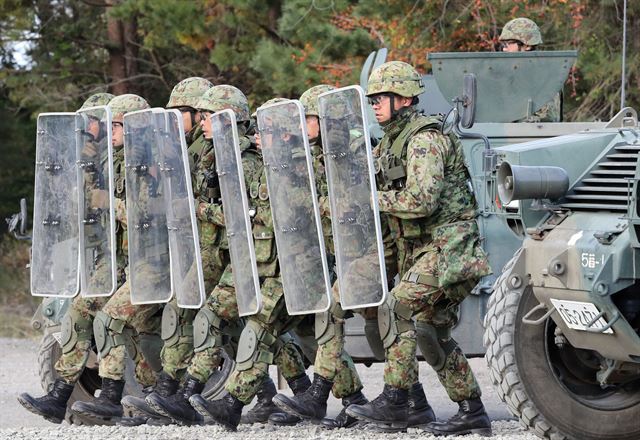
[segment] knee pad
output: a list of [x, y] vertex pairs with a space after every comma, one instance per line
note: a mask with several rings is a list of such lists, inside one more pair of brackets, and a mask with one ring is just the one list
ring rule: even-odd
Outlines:
[[90, 320], [75, 316], [74, 313], [69, 312], [64, 315], [61, 324], [61, 338], [60, 342], [63, 354], [66, 354], [72, 351], [76, 346], [77, 342], [82, 341], [91, 341], [92, 335], [92, 321]]
[[389, 348], [395, 341], [398, 335], [405, 332], [416, 329], [412, 320], [413, 311], [410, 308], [400, 303], [391, 297], [387, 302], [381, 305], [378, 310], [378, 323], [380, 335], [384, 349]]
[[170, 303], [165, 305], [162, 316], [161, 331], [161, 337], [166, 347], [171, 347], [176, 345], [179, 343], [186, 343], [193, 344], [194, 328], [192, 324], [187, 324], [185, 321], [188, 317], [191, 311], [188, 309], [181, 309]]
[[367, 319], [364, 326], [365, 334], [367, 340], [375, 358], [379, 361], [384, 361], [385, 357], [385, 348], [384, 348], [380, 332], [380, 328], [377, 319]]
[[160, 354], [163, 344], [163, 340], [156, 334], [143, 333], [138, 336], [138, 349], [146, 361], [154, 372], [158, 372], [162, 370], [162, 364]]
[[221, 328], [222, 326], [223, 320], [210, 310], [206, 308], [203, 308], [198, 311], [193, 321], [193, 334], [194, 352], [200, 352], [210, 348], [223, 346], [223, 337]]
[[443, 369], [448, 355], [454, 350], [457, 344], [451, 337], [451, 328], [437, 328], [429, 324], [422, 322], [416, 323], [417, 339], [417, 343], [423, 356], [428, 364], [437, 372]]
[[329, 342], [336, 336], [342, 337], [344, 328], [344, 322], [336, 322], [334, 315], [329, 311], [318, 313], [315, 316], [315, 337], [318, 344], [319, 345]]
[[239, 372], [251, 369], [255, 363], [262, 363], [273, 364], [274, 358], [274, 353], [279, 349], [278, 339], [272, 335], [258, 323], [254, 321], [249, 321], [242, 332], [238, 345], [236, 360], [236, 368]]
[[102, 358], [106, 357], [114, 347], [125, 345], [127, 344], [127, 336], [122, 333], [125, 327], [125, 322], [121, 320], [112, 318], [102, 311], [98, 311], [94, 319], [93, 324], [94, 337], [96, 342], [96, 347], [99, 353]]

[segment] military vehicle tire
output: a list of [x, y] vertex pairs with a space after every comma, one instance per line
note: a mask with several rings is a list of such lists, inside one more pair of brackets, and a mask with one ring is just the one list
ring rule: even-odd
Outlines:
[[[490, 375], [499, 396], [523, 425], [534, 431], [540, 437], [552, 440], [634, 440], [640, 438], [640, 384], [625, 389], [603, 390], [599, 385], [583, 380], [579, 374], [589, 370], [582, 364], [578, 366], [581, 350], [577, 350], [568, 344], [569, 354], [579, 354], [570, 358], [560, 355], [553, 338], [555, 323], [549, 318], [544, 325], [530, 325], [522, 323], [522, 317], [539, 303], [529, 287], [521, 293], [510, 288], [507, 282], [510, 264], [508, 263], [503, 274], [496, 282], [494, 292], [490, 299], [484, 321], [485, 328], [483, 341], [486, 349], [485, 357], [490, 369]], [[573, 369], [568, 368], [567, 363], [572, 364]]]
[[[54, 335], [59, 331], [59, 326], [53, 326], [46, 329], [38, 349], [38, 361], [39, 373], [42, 389], [48, 392], [58, 376], [55, 369], [55, 365], [62, 354], [62, 349]], [[67, 405], [68, 409], [72, 406], [75, 401], [89, 401], [94, 399], [96, 391], [101, 388], [101, 380], [98, 374], [97, 368], [91, 368], [91, 366], [96, 364], [97, 355], [95, 352], [90, 355], [87, 365], [90, 367], [85, 368], [78, 382], [75, 387]], [[129, 359], [125, 371], [126, 382], [124, 394], [132, 394], [138, 396], [142, 396], [142, 387], [135, 381], [134, 364]], [[66, 421], [70, 424], [82, 425], [93, 424], [83, 419], [77, 418], [68, 410], [66, 414]]]

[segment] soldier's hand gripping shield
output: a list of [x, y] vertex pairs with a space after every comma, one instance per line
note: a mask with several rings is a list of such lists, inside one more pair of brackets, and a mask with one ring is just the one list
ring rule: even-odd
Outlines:
[[37, 125], [33, 223], [31, 271], [31, 293], [35, 296], [73, 297], [79, 292], [79, 248], [77, 174], [76, 170], [75, 113], [43, 113], [38, 116]]
[[160, 145], [160, 152], [161, 162], [160, 171], [164, 194], [167, 205], [167, 222], [173, 289], [179, 307], [186, 308], [200, 308], [204, 302], [206, 294], [204, 284], [203, 270], [201, 260], [197, 225], [186, 141], [182, 116], [178, 110], [167, 110], [165, 114], [165, 122], [162, 134], [163, 141]]
[[302, 105], [297, 101], [292, 100], [258, 108], [257, 115], [271, 209], [286, 306], [290, 315], [315, 313], [328, 310], [330, 303], [330, 283], [314, 178], [311, 153], [307, 136], [305, 119]]
[[128, 279], [130, 283], [132, 304], [144, 304], [168, 302], [172, 296], [167, 222], [166, 215], [166, 203], [162, 184], [161, 159], [159, 153], [159, 145], [163, 142], [162, 134], [165, 124], [164, 109], [148, 109], [129, 113], [124, 116], [124, 143], [129, 266]]
[[247, 194], [235, 114], [230, 110], [225, 110], [212, 115], [212, 128], [218, 176], [221, 194], [233, 276], [239, 313], [240, 317], [258, 313], [261, 308], [260, 286], [250, 218]]
[[87, 297], [108, 296], [114, 293], [117, 287], [114, 198], [113, 167], [113, 153], [111, 127], [111, 113], [108, 107], [102, 106], [84, 109], [76, 112], [76, 144], [77, 164], [80, 252], [80, 294]]
[[373, 159], [366, 116], [365, 95], [360, 86], [351, 86], [319, 95], [319, 109], [321, 133], [331, 212], [338, 281], [342, 309], [352, 309], [377, 306], [384, 302], [388, 293], [381, 228], [377, 200]]

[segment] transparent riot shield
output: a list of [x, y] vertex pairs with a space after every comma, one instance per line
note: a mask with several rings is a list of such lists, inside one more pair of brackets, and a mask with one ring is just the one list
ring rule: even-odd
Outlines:
[[76, 143], [78, 190], [80, 261], [80, 292], [82, 296], [92, 297], [99, 296], [108, 296], [115, 292], [117, 285], [113, 169], [113, 158], [111, 128], [111, 113], [108, 107], [101, 106], [86, 109], [76, 112]]
[[261, 306], [260, 286], [249, 211], [246, 185], [242, 163], [235, 114], [230, 110], [225, 110], [212, 115], [213, 141], [220, 187], [234, 283], [239, 313], [240, 317], [259, 313]]
[[162, 134], [163, 141], [160, 145], [161, 164], [160, 169], [164, 194], [167, 204], [166, 209], [173, 289], [179, 307], [186, 308], [199, 308], [203, 305], [206, 294], [200, 253], [199, 240], [186, 141], [182, 116], [178, 110], [167, 110], [165, 114], [165, 122]]
[[78, 210], [75, 133], [75, 113], [43, 113], [38, 116], [37, 125], [34, 198], [31, 270], [31, 294], [37, 296], [73, 297], [79, 292], [79, 253]]
[[388, 293], [381, 228], [377, 200], [372, 154], [366, 116], [365, 95], [360, 86], [350, 86], [319, 95], [319, 108], [321, 132], [332, 220], [332, 229], [334, 238], [338, 283], [342, 309], [351, 309], [378, 306], [384, 302]]
[[172, 295], [170, 270], [169, 245], [164, 191], [162, 183], [161, 159], [159, 153], [159, 145], [163, 142], [162, 135], [165, 124], [164, 109], [149, 109], [129, 113], [124, 116], [124, 146], [129, 268], [128, 278], [130, 285], [132, 304], [143, 304], [168, 302]]
[[305, 119], [302, 106], [299, 101], [292, 100], [259, 108], [257, 114], [268, 188], [284, 293], [288, 312], [292, 315], [314, 313], [328, 310], [330, 303], [330, 283], [314, 178], [311, 153], [307, 137]]

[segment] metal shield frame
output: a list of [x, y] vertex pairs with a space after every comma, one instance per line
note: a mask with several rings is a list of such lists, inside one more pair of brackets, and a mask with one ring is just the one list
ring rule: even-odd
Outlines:
[[[33, 296], [74, 297], [80, 290], [79, 268], [79, 242], [78, 229], [77, 185], [75, 135], [75, 113], [42, 113], [38, 116], [36, 148], [33, 223], [30, 288]], [[52, 160], [44, 151], [44, 147], [38, 147], [50, 141], [49, 136], [64, 136], [58, 143], [67, 147], [64, 151], [68, 156], [63, 163], [56, 158]], [[57, 184], [60, 188], [54, 188], [54, 192], [68, 196], [70, 205], [67, 209], [59, 204], [57, 199], [47, 196], [47, 191], [52, 183], [56, 186], [53, 171], [66, 177], [67, 185]], [[47, 242], [45, 238], [47, 229], [53, 227], [60, 230], [59, 226], [68, 228], [72, 236], [64, 240]], [[53, 218], [49, 209], [37, 207], [39, 203], [55, 204], [58, 209], [68, 214], [68, 218]], [[52, 133], [48, 123], [52, 118], [61, 119], [64, 123], [61, 131]], [[60, 266], [65, 263], [71, 263], [66, 270]], [[53, 253], [61, 253], [54, 257]]]
[[[189, 166], [188, 147], [186, 143], [183, 119], [180, 111], [174, 109], [165, 111], [165, 130], [162, 134], [164, 141], [161, 145], [160, 154], [163, 164], [161, 171], [165, 172], [162, 180], [167, 206], [167, 223], [169, 242], [172, 288], [179, 307], [184, 308], [199, 309], [204, 303], [206, 294], [204, 280], [194, 199], [191, 180], [191, 172]], [[180, 206], [181, 213], [176, 212], [173, 202], [173, 186], [171, 178], [168, 174], [172, 171], [169, 161], [172, 157], [179, 160], [182, 173], [181, 192], [187, 203]], [[186, 238], [181, 236], [181, 230], [188, 227], [188, 234], [192, 240], [186, 245], [192, 248], [186, 253], [184, 248], [180, 249], [178, 240]]]
[[[134, 210], [133, 200], [137, 200], [137, 195], [134, 195], [133, 189], [138, 183], [131, 181], [131, 174], [140, 165], [147, 166], [147, 170], [157, 167], [157, 177], [160, 181], [155, 189], [162, 187], [159, 157], [159, 145], [163, 142], [162, 135], [165, 125], [165, 110], [160, 108], [155, 108], [131, 112], [124, 115], [123, 128], [124, 132], [126, 200], [129, 266], [128, 280], [130, 284], [131, 304], [146, 304], [165, 303], [171, 300], [173, 293], [172, 287], [170, 254], [168, 241], [168, 231], [166, 227], [166, 200], [161, 201], [156, 205], [162, 209], [159, 215], [161, 224], [157, 226], [158, 230], [167, 233], [167, 242], [166, 246], [168, 257], [165, 267], [160, 270], [148, 266], [161, 276], [166, 272], [168, 278], [162, 292], [159, 292], [158, 286], [146, 286], [143, 281], [139, 272], [144, 266], [138, 267], [137, 252], [143, 253], [137, 247], [136, 241], [141, 237], [140, 231], [154, 226], [144, 221], [136, 224], [139, 217]], [[131, 132], [129, 126], [132, 120], [147, 112], [153, 125], [152, 144], [149, 149], [150, 156], [145, 164], [137, 164], [131, 148], [127, 148], [128, 142], [131, 142]], [[142, 295], [148, 290], [154, 290], [152, 295]]]
[[[219, 179], [227, 235], [239, 316], [247, 316], [256, 314], [262, 309], [262, 298], [253, 238], [245, 180], [235, 113], [230, 110], [223, 110], [212, 115], [211, 119], [213, 135], [213, 142], [216, 159], [217, 172]], [[240, 193], [240, 200], [232, 199], [232, 195]], [[242, 254], [249, 257], [249, 264], [241, 258]], [[229, 144], [228, 131], [231, 131], [231, 145]], [[224, 149], [232, 148], [232, 154]], [[238, 177], [235, 182], [232, 177]]]
[[[108, 106], [98, 106], [76, 111], [76, 151], [77, 157], [78, 203], [80, 273], [80, 292], [82, 297], [92, 297], [109, 296], [113, 294], [117, 288], [117, 246], [115, 232], [115, 209], [114, 184], [113, 179], [114, 173], [113, 169], [112, 122], [111, 112]], [[107, 261], [110, 269], [110, 286], [106, 286], [101, 290], [95, 286], [89, 273], [89, 262], [84, 248], [85, 238], [85, 228], [87, 224], [91, 224], [95, 219], [85, 217], [85, 172], [87, 166], [98, 166], [102, 164], [89, 163], [82, 159], [82, 150], [85, 144], [82, 134], [83, 127], [79, 126], [79, 119], [83, 114], [97, 111], [104, 112], [106, 136], [105, 136], [107, 156], [105, 162], [106, 170], [106, 178], [104, 190], [108, 192], [108, 216], [109, 222], [106, 234], [107, 240], [105, 261]]]
[[309, 186], [312, 200], [313, 220], [315, 224], [316, 236], [321, 256], [321, 263], [326, 299], [325, 304], [315, 309], [296, 308], [292, 300], [293, 292], [293, 286], [288, 285], [289, 275], [293, 274], [287, 264], [283, 264], [283, 253], [287, 241], [283, 235], [288, 232], [281, 228], [277, 212], [274, 208], [274, 196], [278, 197], [276, 192], [283, 189], [273, 181], [272, 171], [284, 164], [271, 163], [265, 148], [265, 139], [261, 134], [263, 153], [263, 159], [267, 173], [267, 185], [274, 224], [274, 228], [282, 281], [288, 313], [294, 315], [317, 313], [326, 311], [330, 308], [332, 299], [331, 292], [331, 287], [324, 240], [318, 203], [318, 197], [316, 189], [312, 155], [308, 139], [305, 116], [302, 104], [297, 100], [288, 100], [288, 101], [276, 103], [258, 108], [257, 113], [258, 126], [260, 131], [266, 131], [263, 121], [264, 114], [270, 110], [281, 107], [294, 105], [297, 112], [293, 120], [297, 120], [301, 128], [300, 132], [304, 148]]
[[[387, 277], [385, 267], [384, 252], [379, 211], [377, 203], [377, 192], [369, 128], [367, 121], [367, 113], [368, 105], [365, 100], [365, 93], [359, 85], [345, 87], [324, 93], [319, 96], [319, 103], [320, 125], [323, 143], [323, 151], [325, 158], [325, 167], [327, 178], [332, 219], [332, 226], [336, 256], [338, 283], [341, 301], [341, 307], [346, 310], [378, 306], [385, 302], [388, 295]], [[342, 241], [342, 237], [337, 220], [343, 218], [346, 214], [336, 201], [335, 186], [331, 184], [334, 179], [338, 181], [338, 176], [334, 175], [331, 161], [336, 159], [336, 155], [327, 150], [329, 140], [326, 116], [323, 111], [322, 101], [330, 97], [350, 91], [356, 92], [360, 108], [352, 108], [362, 119], [363, 140], [366, 150], [368, 177], [370, 194], [375, 203], [370, 205], [375, 227], [376, 241], [382, 297], [377, 301], [360, 303], [349, 300], [355, 295], [349, 295], [349, 290], [356, 287], [346, 280], [345, 267], [349, 262], [345, 261], [345, 252], [340, 252], [346, 247], [346, 243]]]

